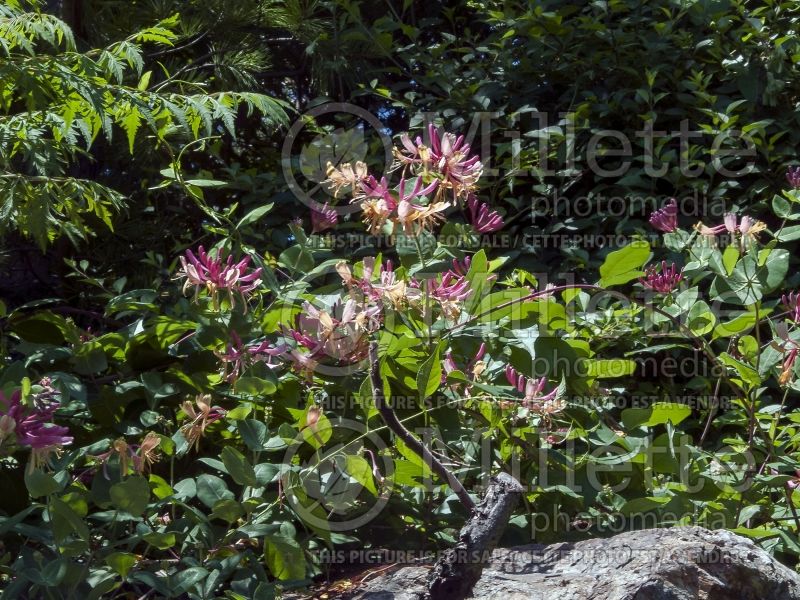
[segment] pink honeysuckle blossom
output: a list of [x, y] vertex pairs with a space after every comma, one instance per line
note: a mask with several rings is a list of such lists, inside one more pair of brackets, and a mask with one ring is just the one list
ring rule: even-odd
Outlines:
[[430, 295], [438, 300], [462, 301], [468, 298], [472, 293], [469, 282], [464, 276], [459, 275], [452, 271], [446, 271], [442, 276], [440, 281], [433, 280], [429, 280], [429, 291]]
[[[483, 359], [486, 353], [486, 344], [482, 342], [475, 354], [469, 361], [466, 367], [465, 372], [472, 381], [476, 380], [482, 374], [486, 367]], [[442, 362], [443, 371], [442, 376], [442, 383], [444, 383], [448, 374], [460, 369], [458, 365], [453, 358], [452, 351], [448, 350]]]
[[662, 261], [661, 266], [653, 265], [645, 269], [645, 276], [639, 279], [640, 283], [647, 288], [660, 293], [670, 293], [678, 284], [683, 278], [682, 272], [680, 272], [674, 263], [667, 265], [666, 261]]
[[786, 322], [780, 322], [775, 325], [777, 335], [780, 341], [773, 342], [773, 347], [775, 347], [783, 353], [783, 362], [781, 372], [778, 379], [781, 386], [788, 385], [794, 372], [794, 366], [800, 353], [800, 347], [797, 342], [790, 338], [788, 328]]
[[660, 231], [667, 233], [673, 232], [677, 230], [677, 225], [678, 205], [675, 198], [671, 198], [663, 207], [654, 211], [651, 215], [649, 219], [651, 226]]
[[787, 308], [790, 314], [789, 318], [795, 322], [800, 324], [800, 293], [794, 291], [787, 294], [782, 295], [782, 302]]
[[712, 236], [720, 234], [724, 232], [731, 234], [739, 233], [743, 236], [751, 239], [755, 239], [758, 233], [766, 229], [766, 224], [751, 217], [747, 216], [743, 216], [741, 221], [737, 221], [736, 214], [728, 212], [724, 216], [723, 223], [710, 227], [706, 226], [701, 222], [695, 225], [695, 229], [702, 235], [707, 236]]
[[328, 203], [326, 203], [317, 209], [312, 207], [311, 214], [312, 233], [320, 233], [333, 228], [338, 224], [338, 213], [332, 208], [330, 208]]
[[30, 448], [34, 451], [38, 451], [36, 458], [45, 460], [53, 452], [57, 452], [62, 447], [71, 444], [73, 440], [67, 427], [55, 425], [53, 421], [54, 414], [58, 407], [58, 403], [52, 402], [31, 407], [23, 405], [21, 401], [21, 391], [17, 390], [7, 399], [0, 391], [0, 446], [13, 434], [14, 440], [18, 446]]
[[500, 230], [504, 225], [504, 221], [498, 212], [491, 210], [487, 204], [480, 202], [474, 194], [470, 194], [467, 200], [467, 206], [469, 210], [470, 221], [474, 229], [480, 233], [491, 233]]
[[[324, 359], [330, 360], [339, 365], [353, 364], [365, 359], [368, 349], [368, 334], [380, 327], [380, 307], [361, 304], [352, 298], [348, 298], [343, 304], [337, 301], [329, 311], [318, 308], [307, 302], [303, 304], [303, 313], [296, 316], [294, 329], [284, 327], [287, 337], [298, 344], [297, 349], [290, 352], [289, 356], [296, 365], [306, 369], [310, 366], [314, 366]], [[303, 348], [309, 352], [300, 352], [299, 348]]]
[[259, 361], [263, 362], [272, 369], [279, 367], [280, 363], [272, 363], [273, 359], [285, 355], [289, 348], [285, 345], [273, 346], [266, 340], [258, 344], [245, 345], [236, 331], [231, 331], [230, 340], [224, 352], [213, 351], [222, 364], [222, 368], [220, 374], [227, 383], [234, 383], [247, 368], [255, 362]]
[[519, 392], [525, 395], [521, 403], [523, 407], [535, 412], [540, 413], [552, 414], [563, 410], [563, 403], [558, 400], [558, 387], [545, 395], [543, 392], [548, 380], [544, 377], [538, 379], [532, 378], [528, 378], [515, 370], [511, 365], [507, 365], [505, 371], [505, 375], [508, 382]]
[[442, 182], [441, 190], [453, 189], [454, 199], [460, 196], [466, 197], [476, 185], [482, 173], [483, 167], [478, 156], [470, 156], [471, 148], [465, 141], [464, 136], [459, 136], [449, 133], [440, 134], [434, 125], [430, 124], [428, 130], [430, 138], [430, 147], [426, 146], [419, 136], [413, 143], [408, 134], [401, 134], [400, 139], [403, 148], [394, 150], [399, 165], [414, 166], [418, 173], [439, 175]]
[[396, 221], [402, 225], [404, 231], [408, 236], [417, 233], [414, 227], [415, 223], [422, 229], [426, 229], [443, 218], [442, 212], [450, 206], [445, 202], [436, 202], [426, 205], [415, 204], [413, 200], [430, 194], [438, 187], [439, 181], [435, 180], [423, 188], [423, 179], [419, 176], [410, 192], [407, 185], [405, 179], [401, 179], [399, 185], [399, 195]]
[[471, 295], [473, 291], [470, 286], [470, 282], [463, 276], [461, 276], [452, 271], [447, 271], [442, 276], [440, 281], [433, 279], [427, 281], [427, 289], [430, 296], [438, 302], [445, 317], [452, 319], [457, 319], [462, 312], [462, 308], [461, 304]]
[[471, 264], [472, 260], [471, 256], [465, 256], [464, 260], [453, 259], [452, 264], [452, 271], [461, 276], [465, 276], [468, 274]]
[[232, 256], [228, 256], [227, 261], [223, 262], [221, 255], [213, 257], [200, 246], [196, 257], [192, 250], [187, 250], [185, 256], [180, 257], [182, 268], [177, 277], [186, 279], [183, 289], [184, 294], [189, 287], [195, 286], [195, 300], [201, 288], [205, 288], [211, 296], [215, 310], [219, 310], [218, 291], [227, 290], [231, 305], [235, 305], [234, 295], [238, 295], [243, 300], [245, 312], [247, 308], [247, 298], [261, 283], [262, 268], [258, 268], [248, 273], [249, 264], [251, 260], [249, 256], [234, 264]]
[[788, 182], [793, 189], [800, 189], [800, 166], [788, 167], [786, 174], [786, 178]]
[[354, 191], [358, 189], [361, 184], [368, 176], [366, 163], [361, 162], [355, 162], [354, 164], [346, 163], [342, 164], [339, 168], [335, 167], [331, 162], [327, 162], [326, 178], [325, 182], [334, 193], [334, 197], [337, 197], [341, 190], [347, 187]]
[[207, 394], [201, 394], [196, 397], [194, 403], [188, 400], [184, 401], [181, 405], [184, 414], [190, 420], [180, 428], [190, 446], [194, 445], [196, 451], [199, 447], [200, 439], [204, 436], [206, 428], [214, 422], [224, 417], [227, 413], [227, 411], [218, 406], [211, 406], [211, 396]]

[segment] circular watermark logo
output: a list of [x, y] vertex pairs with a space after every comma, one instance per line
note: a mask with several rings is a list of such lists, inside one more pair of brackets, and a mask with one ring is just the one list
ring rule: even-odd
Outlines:
[[[323, 205], [312, 197], [319, 192], [330, 194], [329, 188], [322, 183], [327, 177], [328, 162], [336, 168], [348, 163], [364, 162], [369, 152], [369, 137], [377, 135], [384, 150], [384, 165], [382, 173], [374, 173], [378, 178], [390, 168], [392, 161], [392, 144], [390, 136], [385, 133], [385, 126], [375, 115], [360, 107], [349, 103], [331, 102], [313, 107], [300, 116], [291, 126], [285, 138], [281, 154], [281, 166], [287, 186], [297, 199], [313, 210], [319, 210]], [[304, 144], [299, 141], [305, 129], [318, 118], [324, 116], [337, 117], [350, 116], [355, 123], [352, 127], [339, 127], [327, 132], [320, 133]], [[341, 215], [357, 212], [358, 207], [345, 203], [330, 207]]]
[[[390, 492], [381, 482], [393, 476], [394, 466], [386, 444], [377, 433], [371, 431], [361, 422], [340, 417], [334, 422], [320, 420], [314, 429], [307, 426], [287, 449], [282, 462], [287, 465], [299, 463], [300, 469], [283, 490], [292, 509], [308, 526], [334, 532], [352, 531], [370, 522], [382, 512], [389, 500]], [[316, 451], [309, 454], [309, 443], [316, 447]], [[301, 459], [301, 453], [308, 456]]]

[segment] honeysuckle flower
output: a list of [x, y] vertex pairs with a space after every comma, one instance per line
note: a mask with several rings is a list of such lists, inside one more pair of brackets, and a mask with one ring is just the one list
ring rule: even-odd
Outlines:
[[153, 432], [148, 432], [141, 442], [135, 455], [134, 463], [134, 467], [137, 472], [141, 474], [149, 472], [151, 466], [160, 460], [159, 448], [161, 441], [161, 437], [157, 434]]
[[428, 294], [438, 302], [444, 315], [449, 319], [457, 319], [460, 315], [462, 311], [461, 304], [473, 293], [469, 282], [464, 276], [460, 276], [452, 271], [447, 271], [442, 276], [440, 281], [432, 279], [427, 282]]
[[308, 351], [307, 355], [314, 363], [300, 359], [305, 353], [294, 351], [289, 355], [298, 367], [305, 369], [311, 366], [316, 366], [323, 357], [334, 360], [336, 364], [352, 364], [365, 359], [368, 349], [368, 334], [380, 327], [380, 307], [361, 304], [351, 297], [343, 303], [337, 301], [329, 311], [320, 309], [307, 302], [303, 304], [303, 313], [296, 317], [294, 329], [284, 328], [288, 336]]
[[447, 271], [442, 276], [441, 281], [429, 280], [429, 292], [435, 299], [442, 300], [463, 301], [471, 295], [472, 291], [470, 287], [469, 282], [465, 277], [457, 274], [452, 271]]
[[786, 306], [790, 313], [789, 318], [796, 322], [800, 322], [800, 293], [794, 291], [787, 294], [782, 295], [782, 303]]
[[152, 432], [148, 432], [139, 445], [128, 444], [124, 438], [119, 438], [112, 442], [111, 449], [104, 453], [93, 458], [102, 464], [104, 477], [110, 479], [107, 468], [110, 459], [116, 455], [119, 462], [121, 476], [127, 476], [131, 467], [134, 473], [141, 474], [148, 472], [151, 466], [160, 459], [158, 448], [161, 442], [160, 436]]
[[268, 341], [246, 346], [235, 331], [231, 331], [229, 342], [224, 352], [213, 351], [222, 364], [220, 374], [227, 383], [234, 383], [248, 366], [257, 361], [263, 362], [272, 369], [279, 367], [281, 363], [272, 363], [275, 358], [285, 355], [289, 348], [285, 345], [272, 346]]
[[739, 225], [738, 229], [742, 236], [750, 242], [756, 241], [758, 234], [766, 229], [766, 224], [760, 221], [754, 219], [748, 216], [743, 216]]
[[558, 387], [545, 395], [543, 392], [548, 380], [544, 377], [538, 379], [534, 378], [528, 378], [515, 370], [511, 365], [507, 365], [505, 371], [505, 375], [508, 382], [519, 392], [525, 394], [521, 404], [525, 408], [537, 413], [546, 414], [553, 414], [563, 410], [563, 404], [558, 398]]
[[245, 350], [250, 354], [254, 361], [260, 361], [272, 369], [278, 368], [281, 364], [280, 362], [273, 362], [273, 360], [286, 354], [289, 348], [286, 344], [281, 344], [276, 346], [266, 341], [264, 341], [258, 344], [247, 346]]
[[[486, 353], [486, 344], [482, 342], [475, 354], [469, 361], [464, 372], [474, 381], [479, 378], [485, 369], [486, 365], [482, 360]], [[460, 370], [452, 355], [452, 351], [448, 349], [442, 362], [443, 371], [442, 376], [442, 383], [446, 382], [446, 376], [454, 371]]]
[[199, 448], [200, 440], [203, 436], [207, 427], [212, 423], [222, 418], [227, 412], [220, 407], [211, 405], [211, 396], [207, 394], [200, 394], [195, 399], [194, 403], [188, 400], [184, 401], [181, 405], [181, 408], [190, 421], [181, 427], [181, 429], [187, 442], [190, 446], [194, 445], [196, 452]]
[[467, 200], [467, 206], [469, 210], [470, 221], [474, 229], [480, 233], [491, 233], [500, 230], [504, 225], [504, 221], [498, 212], [491, 210], [487, 204], [480, 202], [474, 194], [470, 194]]
[[431, 194], [437, 187], [439, 182], [435, 180], [424, 188], [422, 178], [418, 177], [410, 191], [405, 180], [401, 178], [399, 186], [399, 198], [396, 209], [397, 213], [396, 219], [398, 223], [402, 225], [404, 232], [408, 235], [412, 235], [417, 232], [415, 224], [421, 229], [428, 229], [437, 222], [443, 219], [442, 213], [450, 206], [443, 202], [436, 202], [426, 205], [415, 204], [412, 200]]
[[784, 322], [780, 322], [775, 325], [778, 340], [772, 342], [773, 347], [782, 352], [784, 358], [780, 375], [779, 380], [780, 385], [785, 386], [790, 382], [794, 371], [794, 366], [800, 352], [800, 346], [789, 335], [788, 325]]
[[334, 228], [338, 222], [338, 215], [334, 209], [330, 208], [328, 203], [326, 203], [318, 209], [312, 208], [311, 215], [312, 233], [319, 233]]
[[31, 407], [23, 405], [21, 401], [21, 390], [15, 390], [9, 399], [0, 391], [0, 439], [0, 443], [4, 443], [13, 436], [16, 445], [40, 451], [34, 458], [34, 462], [46, 461], [50, 454], [57, 451], [62, 447], [71, 444], [73, 440], [67, 427], [55, 425], [52, 421], [58, 406], [57, 402], [41, 403]]
[[695, 225], [695, 229], [703, 236], [711, 237], [727, 231], [731, 235], [738, 233], [742, 235], [742, 240], [755, 241], [758, 234], [766, 229], [766, 224], [747, 216], [743, 216], [740, 222], [737, 223], [737, 216], [733, 213], [725, 213], [723, 223], [712, 227], [708, 227], [701, 222]]
[[468, 274], [472, 261], [471, 256], [466, 256], [461, 262], [457, 259], [453, 259], [452, 264], [452, 271], [461, 276], [465, 276]]
[[234, 330], [230, 335], [230, 340], [226, 348], [225, 352], [213, 351], [222, 364], [222, 369], [220, 374], [227, 383], [234, 383], [249, 364], [250, 354], [244, 346], [240, 337]]
[[788, 167], [786, 174], [786, 178], [791, 187], [795, 189], [800, 189], [800, 166]]
[[413, 166], [418, 174], [438, 176], [443, 184], [439, 190], [452, 189], [454, 199], [461, 196], [466, 197], [474, 188], [480, 178], [483, 168], [478, 156], [469, 156], [471, 151], [470, 145], [465, 142], [464, 136], [459, 136], [449, 133], [440, 134], [434, 125], [430, 124], [428, 129], [430, 138], [430, 147], [426, 146], [419, 136], [413, 143], [407, 133], [400, 136], [402, 149], [395, 149], [395, 156], [399, 165]]
[[645, 276], [639, 279], [640, 283], [647, 288], [660, 293], [669, 293], [674, 289], [683, 278], [682, 273], [678, 269], [674, 263], [667, 265], [666, 261], [662, 261], [660, 268], [656, 265], [652, 265], [645, 269]]
[[352, 190], [356, 190], [367, 177], [367, 167], [365, 163], [358, 161], [353, 164], [344, 163], [338, 169], [330, 162], [327, 163], [326, 179], [325, 182], [329, 184], [329, 188], [333, 191], [335, 197], [337, 197], [341, 190], [348, 187]]
[[378, 235], [397, 207], [397, 205], [394, 200], [388, 201], [382, 198], [376, 199], [365, 199], [361, 204], [361, 208], [363, 214], [362, 219], [369, 232], [374, 235]]
[[673, 232], [677, 230], [677, 225], [678, 205], [675, 198], [671, 198], [663, 207], [654, 211], [651, 215], [649, 219], [651, 226], [660, 231], [667, 233]]
[[394, 269], [391, 261], [387, 261], [381, 268], [380, 276], [380, 282], [372, 287], [378, 293], [380, 298], [396, 309], [402, 309], [412, 305], [416, 305], [421, 301], [423, 294], [418, 282], [413, 279], [408, 281], [400, 277]]
[[248, 295], [260, 285], [262, 269], [258, 268], [248, 273], [249, 264], [251, 259], [247, 256], [237, 263], [233, 263], [233, 257], [229, 255], [225, 263], [219, 254], [213, 257], [200, 246], [196, 257], [192, 250], [187, 250], [185, 256], [180, 257], [182, 268], [178, 273], [177, 277], [186, 279], [183, 288], [184, 294], [190, 286], [195, 288], [195, 301], [201, 288], [205, 288], [211, 296], [215, 310], [219, 310], [218, 291], [227, 291], [232, 308], [235, 304], [235, 295], [241, 296], [246, 312]]

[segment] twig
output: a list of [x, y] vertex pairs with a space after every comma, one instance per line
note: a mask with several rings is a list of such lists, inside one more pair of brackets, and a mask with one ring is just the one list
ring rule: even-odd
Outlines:
[[475, 511], [476, 505], [461, 483], [438, 458], [437, 458], [401, 423], [393, 409], [388, 405], [383, 390], [383, 384], [379, 368], [378, 341], [372, 341], [369, 348], [370, 374], [374, 403], [387, 426], [416, 454], [421, 457], [442, 480], [446, 482], [471, 514]]

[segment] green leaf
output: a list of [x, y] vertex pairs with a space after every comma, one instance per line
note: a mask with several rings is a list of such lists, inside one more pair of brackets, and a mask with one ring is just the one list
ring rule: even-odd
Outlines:
[[249, 449], [255, 451], [259, 451], [264, 449], [264, 445], [268, 438], [268, 429], [265, 423], [255, 419], [245, 419], [236, 422], [238, 430], [243, 440]]
[[725, 250], [722, 257], [722, 262], [725, 269], [726, 274], [729, 275], [731, 274], [739, 258], [740, 254], [738, 249], [736, 245], [730, 244]]
[[609, 378], [621, 377], [633, 374], [636, 368], [636, 362], [632, 360], [620, 359], [597, 359], [585, 361], [588, 377]]
[[174, 533], [151, 532], [142, 536], [143, 540], [155, 548], [162, 550], [168, 549], [174, 547], [176, 543], [176, 537]]
[[148, 482], [144, 477], [136, 475], [137, 476], [131, 476], [119, 483], [113, 485], [110, 489], [110, 495], [113, 505], [118, 509], [129, 513], [134, 516], [141, 516], [147, 508], [150, 498], [150, 487]]
[[207, 474], [202, 474], [196, 478], [197, 485], [197, 489], [196, 493], [199, 500], [209, 508], [212, 508], [219, 501], [225, 499], [232, 499], [234, 495], [227, 487], [224, 481], [219, 477]]
[[708, 305], [704, 301], [699, 301], [692, 306], [687, 315], [687, 326], [695, 335], [700, 336], [704, 335], [713, 329], [716, 322], [716, 318]]
[[49, 505], [52, 515], [52, 520], [54, 531], [54, 535], [59, 543], [63, 542], [67, 536], [74, 532], [83, 541], [88, 542], [90, 538], [90, 532], [86, 522], [69, 505], [54, 496], [50, 501]]
[[796, 225], [794, 226], [786, 227], [776, 232], [776, 237], [777, 241], [784, 243], [794, 241], [800, 239], [800, 225]]
[[238, 520], [244, 513], [242, 506], [240, 503], [233, 499], [223, 499], [214, 504], [210, 518], [218, 518], [229, 523], [232, 523]]
[[305, 578], [305, 559], [301, 548], [295, 539], [280, 535], [271, 535], [264, 538], [265, 547], [264, 554], [265, 563], [274, 577], [280, 580], [301, 580]]
[[637, 427], [644, 426], [650, 427], [667, 423], [668, 422], [677, 425], [691, 415], [691, 407], [684, 404], [678, 403], [658, 402], [647, 408], [633, 408], [625, 409], [622, 413], [622, 420], [626, 428], [633, 429]]
[[365, 458], [355, 455], [348, 455], [345, 460], [345, 469], [347, 473], [373, 495], [377, 497], [378, 493], [375, 485], [371, 466]]
[[122, 552], [115, 552], [105, 557], [105, 563], [124, 579], [126, 578], [129, 571], [136, 563], [138, 559], [134, 554]]
[[272, 381], [256, 377], [241, 377], [236, 381], [235, 388], [237, 392], [244, 395], [262, 398], [273, 395], [277, 389], [276, 384]]
[[640, 514], [655, 509], [659, 508], [670, 501], [672, 498], [665, 496], [661, 496], [659, 497], [645, 497], [633, 499], [626, 502], [620, 509], [621, 514], [626, 515]]
[[26, 486], [32, 498], [37, 498], [55, 493], [62, 488], [55, 479], [47, 473], [38, 469], [30, 471], [26, 470], [24, 477]]
[[432, 395], [439, 387], [441, 383], [442, 373], [442, 367], [440, 353], [446, 341], [443, 340], [438, 343], [433, 352], [422, 364], [419, 369], [416, 380], [420, 401], [423, 401]]
[[250, 225], [258, 221], [262, 217], [271, 211], [274, 206], [274, 203], [268, 203], [254, 209], [249, 212], [240, 220], [236, 226], [236, 230], [245, 226]]
[[173, 575], [169, 576], [170, 585], [172, 592], [172, 597], [178, 597], [188, 593], [193, 588], [208, 577], [209, 573], [205, 568], [199, 567], [190, 567], [190, 568], [179, 570]]
[[601, 278], [598, 284], [603, 287], [608, 287], [626, 283], [643, 275], [641, 268], [649, 258], [651, 250], [648, 241], [637, 241], [607, 255], [604, 262], [600, 267]]
[[237, 484], [255, 487], [258, 483], [254, 469], [241, 452], [230, 446], [225, 446], [220, 455], [223, 462], [228, 473]]

